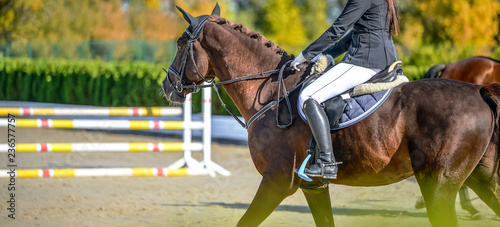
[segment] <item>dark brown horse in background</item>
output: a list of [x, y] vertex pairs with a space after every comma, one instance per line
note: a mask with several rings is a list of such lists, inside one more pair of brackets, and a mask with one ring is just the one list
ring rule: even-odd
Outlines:
[[431, 67], [424, 77], [425, 78], [441, 78], [452, 79], [471, 83], [480, 85], [484, 85], [492, 83], [500, 83], [500, 61], [488, 57], [480, 56], [475, 56], [464, 59], [448, 64], [439, 64]]
[[[452, 80], [421, 80], [404, 84], [395, 88], [386, 102], [371, 115], [354, 125], [332, 133], [332, 138], [335, 156], [344, 163], [339, 169], [338, 178], [330, 183], [354, 186], [377, 186], [395, 183], [414, 175], [425, 200], [428, 216], [433, 226], [458, 226], [454, 203], [457, 192], [464, 183], [476, 192], [484, 202], [500, 217], [500, 187], [497, 115], [496, 101], [500, 95], [500, 85], [490, 85], [485, 87]], [[286, 69], [286, 62], [294, 58], [259, 34], [220, 17], [217, 6], [211, 16], [193, 17], [182, 11], [190, 26], [177, 42], [178, 51], [162, 85], [166, 97], [172, 102], [184, 102], [186, 94], [197, 90], [197, 86], [216, 77], [220, 80], [229, 95], [247, 122], [264, 107], [282, 95], [278, 86], [291, 88], [303, 81], [313, 65], [303, 64], [300, 73]], [[285, 198], [295, 193], [299, 188], [303, 191], [316, 224], [320, 226], [334, 226], [328, 185], [317, 179], [312, 182], [303, 181], [293, 172], [304, 160], [311, 135], [310, 127], [298, 117], [296, 102], [299, 93], [297, 89], [290, 93], [292, 116], [289, 120], [286, 102], [281, 102], [278, 109], [275, 105], [258, 118], [248, 127], [248, 141], [250, 153], [257, 170], [263, 177], [257, 192], [248, 209], [238, 223], [239, 226], [256, 226], [263, 222]], [[284, 117], [279, 121], [295, 120], [288, 128], [277, 127], [277, 116]], [[245, 76], [269, 71], [274, 73], [251, 79]]]

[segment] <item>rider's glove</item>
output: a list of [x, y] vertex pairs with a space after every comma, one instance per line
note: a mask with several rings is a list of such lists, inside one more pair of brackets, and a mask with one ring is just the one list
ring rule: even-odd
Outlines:
[[292, 61], [291, 66], [294, 70], [299, 71], [301, 70], [298, 68], [298, 64], [299, 65], [303, 63], [307, 61], [306, 60], [301, 52], [296, 58]]

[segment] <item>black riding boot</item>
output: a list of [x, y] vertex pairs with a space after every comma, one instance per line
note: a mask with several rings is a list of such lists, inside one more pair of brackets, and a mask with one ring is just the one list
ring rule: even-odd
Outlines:
[[316, 145], [319, 151], [319, 157], [316, 162], [305, 169], [304, 173], [311, 177], [321, 177], [329, 179], [336, 179], [337, 175], [337, 171], [338, 167], [333, 154], [332, 144], [330, 131], [329, 122], [325, 112], [323, 108], [315, 99], [309, 99], [304, 102], [303, 111], [306, 118], [312, 131], [313, 136], [316, 141]]

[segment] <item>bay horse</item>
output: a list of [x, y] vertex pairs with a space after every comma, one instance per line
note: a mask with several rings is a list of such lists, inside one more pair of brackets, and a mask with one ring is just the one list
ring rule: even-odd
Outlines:
[[[312, 64], [303, 64], [300, 71], [293, 71], [286, 65], [293, 57], [258, 33], [220, 17], [218, 4], [212, 14], [194, 17], [179, 8], [189, 25], [185, 32], [177, 41], [178, 51], [161, 86], [165, 96], [171, 102], [184, 102], [188, 93], [195, 92], [206, 82], [211, 82], [211, 86], [222, 85], [246, 121], [243, 125], [247, 128], [249, 150], [256, 169], [263, 176], [260, 185], [249, 207], [239, 221], [237, 226], [257, 226], [265, 220], [285, 198], [293, 194], [300, 188], [303, 192], [317, 226], [334, 226], [329, 190], [329, 183], [353, 186], [378, 186], [390, 184], [415, 176], [425, 201], [429, 220], [433, 226], [458, 226], [454, 203], [458, 189], [464, 183], [474, 190], [496, 214], [500, 217], [500, 196], [498, 121], [496, 102], [500, 96], [500, 86], [495, 84], [485, 87], [452, 80], [421, 80], [402, 84], [394, 88], [389, 98], [372, 114], [358, 123], [344, 129], [332, 132], [332, 138], [335, 157], [344, 163], [340, 166], [337, 179], [326, 182], [316, 178], [311, 182], [303, 181], [294, 171], [303, 161], [312, 135], [308, 125], [298, 117], [296, 101], [300, 90], [293, 89], [288, 92], [285, 88], [294, 88], [304, 80], [312, 68]], [[283, 95], [287, 95], [288, 101], [275, 102], [282, 99]], [[287, 128], [281, 125], [285, 122], [291, 122]], [[215, 84], [213, 78], [218, 78], [220, 82]]]
[[489, 57], [481, 56], [475, 56], [463, 59], [447, 64], [440, 64], [432, 66], [429, 70], [425, 75], [424, 78], [441, 78], [452, 79], [482, 85], [493, 83], [500, 83], [500, 61], [493, 59]]

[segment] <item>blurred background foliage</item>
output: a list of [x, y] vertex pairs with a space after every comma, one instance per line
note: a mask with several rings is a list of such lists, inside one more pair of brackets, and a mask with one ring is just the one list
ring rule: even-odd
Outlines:
[[[175, 41], [182, 33], [187, 25], [175, 6], [180, 6], [193, 15], [209, 14], [217, 1], [221, 4], [222, 15], [233, 22], [242, 24], [251, 29], [261, 33], [291, 54], [297, 54], [326, 30], [340, 13], [347, 0], [87, 0], [75, 1], [53, 0], [0, 0], [0, 31], [1, 53], [5, 56], [5, 45], [11, 45], [9, 56], [16, 56], [15, 48], [19, 47], [28, 58], [28, 45], [31, 45], [32, 57], [66, 58], [70, 56], [78, 57], [78, 47], [90, 43], [97, 44], [79, 48], [95, 49], [93, 59], [110, 60], [134, 60], [138, 59], [167, 64], [169, 59], [159, 57], [154, 55], [174, 55], [168, 51], [157, 51], [148, 59], [137, 58], [136, 50], [143, 49], [144, 44], [168, 47], [166, 43]], [[399, 53], [405, 59], [421, 48], [435, 48], [438, 52], [444, 49], [474, 49], [474, 54], [491, 55], [498, 44], [499, 32], [498, 18], [500, 7], [499, 0], [399, 0], [401, 31], [401, 35], [396, 38]], [[113, 57], [107, 56], [112, 45]], [[53, 55], [54, 49], [58, 49], [57, 57]], [[159, 49], [152, 46], [145, 49]], [[80, 52], [81, 58], [87, 58]], [[99, 56], [98, 52], [106, 53]], [[74, 44], [74, 48], [69, 47]]]
[[[83, 0], [75, 1], [53, 0], [0, 0], [0, 61], [14, 63], [6, 58], [21, 58], [44, 59], [47, 63], [36, 62], [38, 69], [50, 68], [49, 64], [64, 64], [51, 59], [63, 59], [76, 62], [70, 65], [88, 64], [94, 65], [101, 61], [126, 62], [147, 62], [154, 63], [152, 67], [158, 69], [169, 65], [175, 53], [175, 41], [188, 25], [174, 6], [178, 5], [193, 15], [209, 14], [217, 1], [221, 7], [221, 15], [235, 23], [240, 23], [249, 28], [262, 34], [268, 39], [276, 43], [290, 54], [296, 55], [325, 31], [341, 12], [347, 0]], [[395, 39], [398, 53], [404, 64], [405, 73], [412, 79], [418, 79], [434, 64], [447, 63], [475, 55], [483, 55], [500, 59], [499, 36], [499, 20], [500, 4], [498, 0], [399, 0], [401, 32]], [[136, 71], [122, 74], [132, 76]], [[1, 100], [7, 97], [3, 91]], [[134, 67], [123, 66], [129, 70]], [[22, 97], [34, 97], [26, 94]], [[122, 105], [133, 105], [126, 102]], [[141, 102], [136, 104], [148, 104]]]

